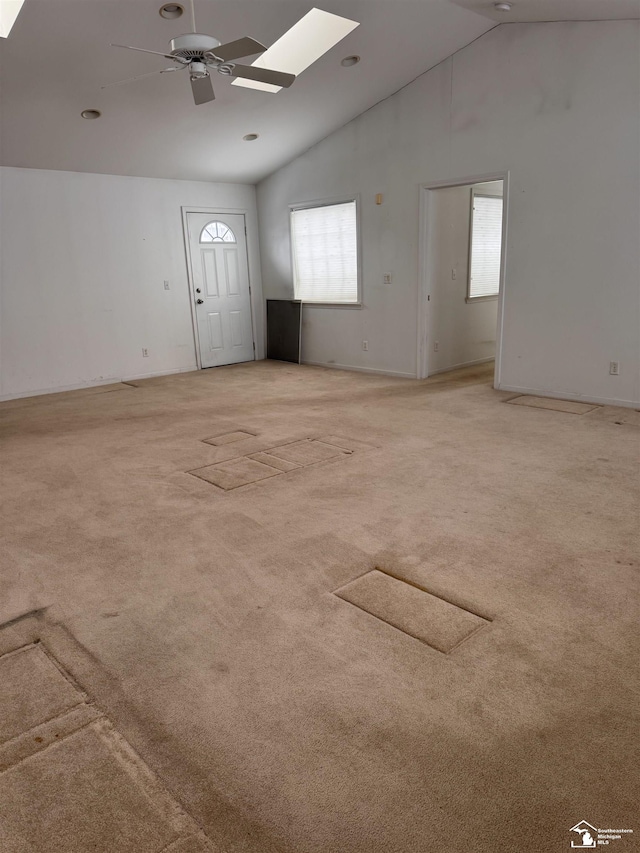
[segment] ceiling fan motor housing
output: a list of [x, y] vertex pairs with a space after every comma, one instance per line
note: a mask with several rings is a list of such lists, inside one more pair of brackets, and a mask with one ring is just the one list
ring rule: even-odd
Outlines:
[[219, 40], [211, 36], [193, 33], [179, 36], [170, 40], [170, 53], [177, 58], [189, 61], [200, 60], [209, 52], [215, 53], [215, 49], [222, 43]]

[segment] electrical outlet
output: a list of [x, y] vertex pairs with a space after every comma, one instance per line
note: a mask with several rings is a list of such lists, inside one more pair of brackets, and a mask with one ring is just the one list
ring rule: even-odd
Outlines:
[[362, 347], [363, 351], [368, 351], [369, 347], [369, 345], [368, 340], [363, 340], [362, 343]]
[[611, 361], [609, 371], [610, 375], [619, 375], [620, 373], [620, 365], [619, 361]]
[[383, 278], [383, 283], [386, 285], [390, 285], [392, 281], [392, 277], [391, 273], [384, 273]]
[[452, 280], [456, 280], [457, 278], [457, 270], [454, 268], [452, 268], [451, 273], [451, 278]]
[[149, 357], [149, 353], [148, 348], [142, 348], [142, 356], [145, 357]]
[[170, 288], [170, 284], [168, 280], [164, 280], [164, 289], [168, 291]]
[[435, 341], [437, 342], [434, 342], [434, 352], [438, 352], [439, 350], [439, 342]]

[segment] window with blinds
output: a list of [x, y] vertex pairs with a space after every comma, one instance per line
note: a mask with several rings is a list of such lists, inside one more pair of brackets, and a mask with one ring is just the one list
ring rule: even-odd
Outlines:
[[356, 201], [352, 200], [342, 203], [295, 209], [291, 210], [291, 227], [294, 287], [295, 298], [306, 302], [348, 304], [358, 303], [358, 250]]
[[470, 256], [468, 298], [472, 299], [499, 295], [502, 228], [503, 201], [501, 197], [472, 194], [471, 241]]

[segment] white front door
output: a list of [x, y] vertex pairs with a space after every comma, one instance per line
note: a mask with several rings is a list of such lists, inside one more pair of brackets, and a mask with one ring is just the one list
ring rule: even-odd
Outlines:
[[244, 214], [236, 214], [187, 212], [188, 245], [192, 278], [195, 317], [200, 358], [202, 368], [248, 361], [255, 359]]

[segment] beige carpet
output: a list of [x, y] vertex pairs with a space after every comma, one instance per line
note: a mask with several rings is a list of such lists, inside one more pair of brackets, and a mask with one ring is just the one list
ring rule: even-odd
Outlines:
[[[183, 811], [141, 759], [40, 642], [34, 642], [0, 656], [0, 849], [4, 853], [31, 853], [35, 851], [66, 851], [70, 853], [114, 849], [123, 853], [166, 853], [178, 850], [217, 853], [197, 825]], [[20, 631], [26, 628], [27, 619], [21, 620]]]
[[[146, 812], [128, 808], [116, 835], [86, 834], [102, 788], [72, 768], [105, 765], [108, 780], [113, 743], [94, 719], [62, 744], [43, 742], [36, 754], [2, 767], [6, 849], [54, 853], [43, 837], [56, 838], [55, 853], [79, 851], [88, 836], [94, 853], [165, 848], [169, 853], [204, 849], [201, 829], [220, 853], [519, 853], [570, 849], [576, 823], [640, 830], [638, 740], [638, 430], [633, 416], [599, 407], [582, 415], [502, 403], [514, 395], [492, 390], [490, 368], [464, 370], [420, 382], [266, 362], [152, 379], [98, 393], [74, 392], [0, 404], [2, 532], [0, 655], [39, 641], [122, 743], [126, 743], [197, 830], [177, 841], [165, 824], [147, 826]], [[40, 704], [52, 701], [61, 715], [78, 714], [66, 689], [37, 658], [48, 680], [45, 693], [23, 697], [20, 731], [40, 731]], [[0, 683], [0, 707], [16, 708], [16, 676]], [[230, 490], [193, 473], [212, 468], [229, 474]], [[35, 809], [44, 834], [26, 834], [24, 823]], [[608, 848], [623, 853], [637, 848], [630, 833]], [[7, 716], [3, 735], [13, 750], [16, 722]], [[270, 476], [246, 483], [248, 468], [265, 467]], [[77, 815], [60, 807], [67, 791], [81, 807]], [[357, 590], [353, 582], [371, 572], [376, 584]], [[111, 806], [126, 808], [124, 788], [116, 789]]]

